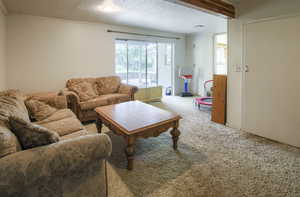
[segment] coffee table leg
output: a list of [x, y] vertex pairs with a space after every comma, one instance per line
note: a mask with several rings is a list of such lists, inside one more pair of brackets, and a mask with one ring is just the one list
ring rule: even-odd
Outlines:
[[127, 140], [127, 146], [125, 151], [127, 156], [128, 164], [127, 170], [128, 168], [128, 170], [132, 170], [133, 168], [134, 151], [134, 147], [135, 139], [133, 137], [128, 137]]
[[177, 121], [174, 127], [171, 131], [171, 133], [173, 141], [173, 146], [174, 150], [177, 150], [177, 144], [180, 134], [181, 134], [179, 130], [178, 129], [179, 124]]
[[101, 133], [102, 128], [102, 124], [103, 124], [101, 119], [99, 118], [97, 118], [96, 121], [96, 125], [98, 133]]

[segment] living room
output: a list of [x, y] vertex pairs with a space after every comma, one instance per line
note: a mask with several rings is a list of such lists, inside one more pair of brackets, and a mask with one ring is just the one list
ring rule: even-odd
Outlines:
[[[300, 3], [296, 0], [287, 1], [281, 0], [226, 1], [160, 0], [151, 1], [129, 0], [29, 0], [25, 1], [11, 0], [0, 0], [0, 196], [207, 196], [300, 196], [300, 174], [299, 97], [297, 55], [300, 44], [295, 33], [299, 28]], [[214, 76], [225, 76], [227, 81], [221, 106], [224, 125], [210, 121], [217, 107], [195, 107], [195, 99], [212, 95], [212, 99], [216, 99], [218, 83]], [[224, 36], [221, 40], [222, 61], [216, 60], [217, 35]], [[186, 91], [184, 75], [192, 75]], [[193, 97], [180, 97], [184, 91], [193, 93]], [[206, 82], [214, 79], [213, 83], [206, 87]], [[279, 64], [285, 64], [285, 70]]]

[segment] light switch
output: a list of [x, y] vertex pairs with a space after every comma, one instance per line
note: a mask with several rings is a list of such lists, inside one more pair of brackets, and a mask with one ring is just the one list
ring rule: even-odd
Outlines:
[[242, 70], [241, 66], [237, 65], [235, 65], [234, 68], [235, 68], [235, 72], [242, 72]]

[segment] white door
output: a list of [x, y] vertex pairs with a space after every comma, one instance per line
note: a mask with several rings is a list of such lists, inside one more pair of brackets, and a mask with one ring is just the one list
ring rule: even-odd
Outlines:
[[243, 98], [243, 122], [242, 124], [243, 130], [281, 142], [300, 147], [300, 16], [258, 22], [245, 25], [244, 30], [245, 47], [244, 56], [245, 65], [247, 65], [249, 70], [244, 75]]

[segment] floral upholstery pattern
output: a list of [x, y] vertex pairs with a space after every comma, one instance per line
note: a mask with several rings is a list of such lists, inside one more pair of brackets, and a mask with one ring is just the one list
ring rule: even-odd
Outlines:
[[29, 118], [28, 111], [25, 105], [23, 100], [20, 99], [15, 97], [5, 96], [0, 96], [0, 120], [7, 121], [8, 121], [9, 116], [16, 116], [25, 120], [29, 121]]
[[124, 94], [130, 95], [138, 91], [138, 88], [136, 86], [121, 84], [119, 89], [119, 93]]
[[[107, 77], [89, 78], [72, 79], [68, 80], [66, 84], [66, 88], [65, 88], [60, 91], [60, 95], [66, 96], [68, 103], [69, 108], [76, 114], [77, 118], [83, 122], [88, 121], [96, 120], [97, 116], [98, 115], [94, 112], [94, 108], [106, 105], [115, 104], [132, 100], [134, 100], [134, 94], [138, 91], [138, 87], [120, 83], [121, 79], [117, 76], [111, 76]], [[70, 88], [74, 84], [82, 83], [87, 82], [91, 84], [95, 91], [97, 96], [88, 100], [83, 101], [77, 93]]]
[[107, 100], [108, 104], [114, 104], [130, 101], [131, 99], [129, 95], [127, 94], [121, 94], [118, 93], [114, 94], [108, 94], [100, 96], [100, 98]]
[[[32, 126], [24, 101], [27, 99], [33, 99], [32, 95], [19, 96], [11, 91], [0, 92], [0, 167], [0, 196], [15, 197], [32, 197], [49, 196], [53, 197], [62, 196], [74, 196], [78, 197], [95, 196], [107, 196], [107, 187], [106, 176], [104, 166], [105, 159], [110, 155], [112, 150], [110, 138], [104, 134], [98, 134], [86, 130], [71, 110], [67, 109], [66, 99], [64, 95], [57, 96], [57, 93], [52, 93], [46, 94], [40, 93], [34, 96], [34, 99], [39, 100], [48, 104], [57, 109], [56, 112], [43, 120], [34, 123], [34, 128], [42, 128], [36, 124], [48, 126], [48, 130], [53, 130], [57, 133], [53, 141], [57, 140], [58, 134], [64, 135], [59, 137], [59, 141], [51, 144], [23, 150], [17, 137], [12, 131], [8, 121], [10, 116], [15, 116], [27, 121], [23, 121], [24, 125]], [[22, 134], [24, 130], [22, 124]]]
[[93, 87], [91, 83], [84, 81], [83, 82], [77, 83], [70, 83], [71, 85], [69, 86], [70, 90], [71, 90], [77, 93], [78, 94], [81, 101], [87, 101], [87, 100], [95, 98], [97, 96]]
[[26, 101], [27, 100], [37, 100], [41, 102], [45, 103], [57, 109], [63, 109], [67, 108], [67, 100], [65, 96], [59, 95], [55, 92], [47, 92], [45, 93], [35, 93], [27, 95]]
[[84, 129], [84, 127], [81, 123], [77, 118], [75, 114], [69, 109], [61, 109], [63, 110], [59, 110], [47, 118], [41, 121], [35, 123], [49, 129], [54, 130], [61, 136], [64, 136], [80, 130]]
[[104, 134], [92, 134], [63, 140], [56, 143], [22, 151], [7, 156], [0, 159], [0, 197], [40, 197], [44, 196], [51, 197], [61, 197], [65, 196], [80, 197], [103, 197], [107, 196], [104, 163], [111, 153], [112, 148], [110, 138]]
[[20, 144], [17, 138], [13, 132], [8, 128], [6, 122], [2, 121], [0, 121], [0, 159], [5, 156], [15, 153], [21, 150], [22, 149]]
[[28, 112], [24, 103], [25, 96], [22, 95], [19, 91], [13, 90], [8, 90], [10, 91], [0, 92], [0, 158], [1, 158], [10, 154], [16, 153], [22, 149], [20, 144], [17, 138], [13, 132], [8, 128], [8, 121], [10, 116], [15, 116], [23, 119], [27, 121], [29, 121], [29, 117]]
[[17, 98], [20, 100], [24, 100], [23, 101], [27, 98], [27, 96], [23, 94], [20, 90], [13, 89], [9, 89], [11, 90], [8, 90], [0, 92], [0, 96], [7, 96]]
[[121, 81], [119, 77], [115, 76], [111, 76], [109, 77], [105, 77], [97, 78], [96, 81], [98, 93], [98, 95], [102, 95], [107, 94], [117, 93], [121, 84]]
[[91, 132], [84, 129], [80, 130], [69, 134], [67, 135], [62, 136], [61, 135], [60, 140], [66, 140], [73, 139], [77, 137], [80, 137], [85, 136], [91, 134]]
[[[56, 121], [40, 122], [36, 122], [36, 124], [37, 124], [48, 129], [56, 131], [60, 136], [62, 136], [70, 134], [79, 130], [85, 129], [84, 128], [84, 127], [81, 123], [75, 116], [70, 116], [72, 117], [67, 117], [62, 119], [54, 120]], [[56, 116], [58, 114], [53, 114], [53, 116]], [[50, 116], [49, 118], [51, 118]]]
[[97, 97], [95, 98], [84, 102], [80, 102], [79, 104], [81, 109], [84, 110], [92, 110], [96, 108], [96, 107], [108, 105], [109, 104], [107, 99], [101, 97]]
[[57, 111], [53, 114], [45, 119], [41, 121], [36, 122], [39, 124], [42, 124], [56, 121], [72, 117], [75, 118], [76, 118], [76, 116], [71, 110], [66, 108], [67, 109], [62, 109]]
[[30, 122], [25, 121], [17, 117], [12, 116], [10, 117], [9, 118], [9, 124], [11, 129], [15, 134], [19, 140], [23, 148], [23, 149], [27, 149], [49, 144], [54, 143], [59, 141], [59, 137], [57, 133], [56, 132], [37, 125]]
[[115, 93], [117, 94], [108, 94], [99, 96], [94, 99], [88, 100], [90, 101], [80, 102], [79, 104], [81, 109], [84, 110], [93, 110], [97, 107], [113, 104], [124, 102], [132, 100], [130, 99], [129, 95], [125, 94], [121, 94]]
[[28, 109], [29, 109], [29, 113], [31, 114], [32, 118], [33, 118], [38, 121], [42, 120], [48, 117], [57, 111], [58, 110], [45, 103], [34, 99], [29, 99], [31, 100], [26, 100], [25, 103]]

